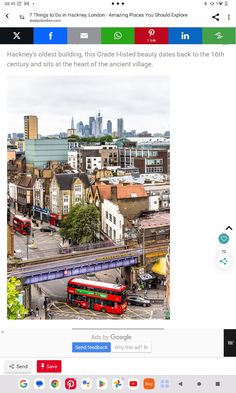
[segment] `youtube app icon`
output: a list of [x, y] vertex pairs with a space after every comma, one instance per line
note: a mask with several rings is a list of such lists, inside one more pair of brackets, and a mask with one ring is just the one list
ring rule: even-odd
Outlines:
[[128, 388], [132, 390], [138, 389], [139, 385], [139, 381], [137, 379], [133, 378], [134, 379], [129, 379], [128, 384]]

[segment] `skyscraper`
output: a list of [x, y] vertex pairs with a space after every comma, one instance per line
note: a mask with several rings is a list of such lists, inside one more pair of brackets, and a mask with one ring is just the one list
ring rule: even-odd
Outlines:
[[91, 136], [90, 127], [87, 123], [84, 127], [84, 136], [87, 137]]
[[79, 135], [83, 136], [84, 134], [84, 125], [82, 121], [81, 120], [78, 124], [77, 122], [77, 131]]
[[92, 117], [89, 117], [89, 125], [90, 135], [94, 134], [93, 133], [93, 125], [95, 121], [95, 117], [94, 116], [90, 116]]
[[108, 120], [107, 123], [107, 133], [110, 135], [112, 135], [112, 124], [111, 120]]
[[74, 126], [74, 119], [72, 116], [71, 124], [71, 128], [67, 130], [67, 136], [69, 137], [76, 134], [76, 130]]
[[89, 121], [90, 119], [94, 119], [94, 121], [92, 123], [92, 135], [96, 137], [100, 137], [102, 135], [103, 131], [103, 117], [101, 115], [100, 110], [95, 118], [91, 118], [90, 116]]
[[99, 110], [96, 120], [96, 136], [101, 136], [103, 132], [103, 119]]
[[118, 137], [122, 137], [124, 133], [124, 122], [123, 118], [119, 118], [118, 120], [117, 118], [117, 135]]
[[28, 116], [24, 116], [24, 138], [27, 139], [38, 139], [38, 120], [37, 116], [29, 115]]

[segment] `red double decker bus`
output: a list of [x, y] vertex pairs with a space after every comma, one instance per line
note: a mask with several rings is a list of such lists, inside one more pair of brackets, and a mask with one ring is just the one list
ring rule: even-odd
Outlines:
[[25, 217], [17, 215], [15, 215], [13, 219], [13, 229], [19, 233], [23, 235], [30, 235], [31, 231], [31, 221]]
[[69, 280], [68, 284], [67, 293], [67, 303], [71, 305], [76, 306], [87, 309], [91, 309], [97, 311], [106, 312], [116, 314], [122, 314], [127, 308], [127, 299], [126, 286], [122, 285], [118, 285], [107, 283], [82, 279], [76, 278]]

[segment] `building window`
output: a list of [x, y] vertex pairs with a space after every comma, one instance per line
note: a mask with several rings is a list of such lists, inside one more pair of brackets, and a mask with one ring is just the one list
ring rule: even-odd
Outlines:
[[116, 240], [116, 232], [117, 231], [113, 230], [113, 239]]
[[112, 238], [112, 229], [113, 228], [109, 227], [109, 237]]
[[53, 205], [52, 208], [52, 212], [53, 214], [57, 214], [57, 205]]
[[67, 195], [63, 195], [63, 201], [64, 203], [68, 203], [69, 201], [69, 196]]
[[52, 195], [52, 204], [55, 205], [57, 204], [57, 197], [54, 195]]
[[109, 212], [109, 219], [112, 223], [112, 216]]
[[75, 186], [74, 189], [75, 193], [80, 193], [81, 195], [82, 189], [81, 185], [78, 186]]
[[108, 235], [108, 231], [109, 229], [108, 224], [106, 224], [106, 228], [105, 231]]
[[108, 219], [108, 212], [106, 210], [106, 219]]
[[68, 206], [64, 206], [63, 209], [63, 214], [68, 214], [69, 209]]
[[116, 226], [116, 217], [113, 216], [113, 222]]

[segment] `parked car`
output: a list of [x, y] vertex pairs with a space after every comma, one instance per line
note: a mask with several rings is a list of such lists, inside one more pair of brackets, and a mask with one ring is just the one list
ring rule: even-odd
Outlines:
[[128, 295], [128, 305], [133, 305], [145, 307], [150, 307], [151, 305], [151, 303], [149, 299], [146, 299], [140, 296], [136, 295]]
[[52, 228], [54, 227], [48, 226], [42, 226], [40, 229], [41, 232], [56, 232], [56, 229]]

